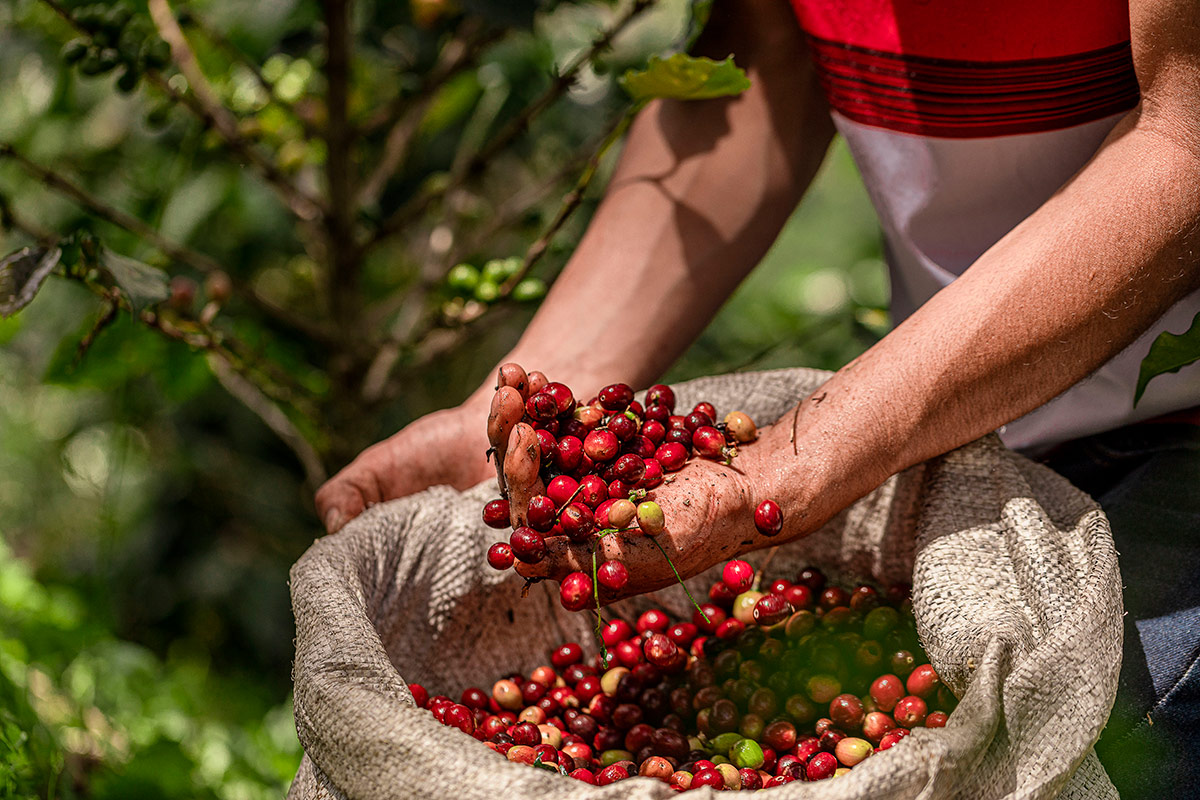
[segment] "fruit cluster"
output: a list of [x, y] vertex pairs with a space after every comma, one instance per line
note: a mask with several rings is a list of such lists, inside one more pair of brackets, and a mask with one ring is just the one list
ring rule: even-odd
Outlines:
[[82, 75], [93, 76], [103, 74], [120, 67], [121, 71], [116, 82], [117, 88], [123, 92], [130, 92], [135, 89], [143, 71], [163, 69], [170, 60], [169, 45], [155, 33], [148, 17], [134, 14], [132, 6], [124, 1], [112, 4], [93, 3], [74, 9], [71, 13], [72, 20], [89, 35], [71, 40], [63, 47], [62, 55], [67, 64], [75, 64]]
[[[488, 564], [499, 570], [511, 568], [516, 560], [536, 564], [547, 556], [546, 536], [564, 536], [576, 543], [593, 543], [601, 536], [628, 529], [654, 538], [667, 524], [662, 509], [650, 494], [695, 456], [727, 462], [737, 454], [737, 445], [752, 442], [757, 436], [756, 424], [747, 414], [734, 410], [717, 423], [717, 409], [709, 402], [700, 402], [686, 414], [677, 414], [675, 393], [666, 385], [651, 386], [640, 403], [631, 387], [622, 383], [607, 386], [585, 404], [579, 404], [566, 384], [548, 381], [541, 372], [526, 372], [514, 363], [500, 368], [499, 383], [488, 424], [502, 495], [483, 506], [483, 521], [493, 528], [513, 528], [508, 542], [496, 542], [487, 553]], [[589, 607], [601, 588], [617, 594], [629, 583], [629, 571], [621, 561], [610, 560], [596, 566], [592, 575], [574, 571], [561, 582], [560, 599], [566, 609], [578, 611]], [[765, 535], [775, 535], [782, 529], [782, 514], [774, 501], [765, 501], [755, 513], [755, 523]]]
[[634, 624], [615, 618], [603, 628], [604, 653], [586, 661], [579, 643], [565, 643], [529, 675], [511, 674], [493, 684], [490, 692], [468, 687], [457, 703], [445, 696], [430, 696], [420, 684], [410, 686], [418, 705], [431, 711], [440, 722], [475, 737], [512, 761], [549, 769], [591, 784], [604, 785], [636, 775], [660, 779], [678, 791], [705, 786], [717, 789], [756, 789], [838, 776], [874, 754], [894, 746], [916, 726], [943, 727], [956, 700], [920, 655], [906, 586], [896, 586], [883, 593], [865, 584], [849, 590], [828, 585], [818, 568], [802, 569], [795, 582], [780, 578], [767, 583], [765, 592], [756, 591], [754, 570], [745, 561], [731, 561], [691, 621], [672, 621], [663, 610], [646, 610]]

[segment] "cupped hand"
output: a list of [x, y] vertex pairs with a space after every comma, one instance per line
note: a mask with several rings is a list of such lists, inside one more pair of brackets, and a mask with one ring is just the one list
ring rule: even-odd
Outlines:
[[626, 565], [631, 579], [619, 593], [600, 588], [600, 600], [605, 603], [670, 586], [676, 582], [676, 570], [685, 580], [720, 562], [757, 549], [769, 547], [811, 532], [835, 511], [808, 504], [785, 518], [783, 531], [773, 537], [760, 533], [754, 523], [754, 511], [764, 499], [777, 499], [796, 510], [793, 498], [800, 496], [788, 466], [792, 454], [787, 431], [774, 426], [763, 429], [758, 442], [742, 446], [731, 464], [694, 458], [646, 496], [661, 506], [666, 523], [663, 531], [651, 539], [634, 524], [632, 529], [611, 533], [579, 545], [560, 535], [546, 537], [548, 555], [538, 564], [517, 564], [517, 572], [528, 578], [549, 578], [560, 581], [575, 570], [591, 576], [594, 550], [597, 565], [611, 559]]
[[487, 460], [488, 442], [484, 426], [485, 410], [469, 404], [431, 413], [413, 422], [392, 436], [366, 449], [318, 490], [315, 499], [317, 512], [327, 531], [333, 533], [371, 505], [415, 493], [434, 485], [450, 485], [464, 490], [497, 474]]

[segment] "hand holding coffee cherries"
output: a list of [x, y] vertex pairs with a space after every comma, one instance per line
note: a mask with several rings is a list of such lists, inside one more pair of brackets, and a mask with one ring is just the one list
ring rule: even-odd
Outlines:
[[483, 519], [492, 527], [513, 529], [508, 543], [494, 544], [487, 559], [497, 570], [515, 566], [525, 577], [547, 577], [561, 581], [561, 600], [568, 609], [579, 610], [659, 588], [698, 573], [721, 560], [772, 544], [786, 526], [779, 505], [769, 497], [774, 478], [767, 458], [783, 432], [769, 428], [759, 431], [750, 416], [734, 409], [721, 418], [712, 403], [702, 402], [690, 409], [677, 408], [674, 392], [664, 384], [651, 387], [640, 402], [626, 384], [607, 385], [588, 403], [579, 403], [568, 386], [510, 363], [502, 366], [487, 426], [501, 497], [485, 505]]

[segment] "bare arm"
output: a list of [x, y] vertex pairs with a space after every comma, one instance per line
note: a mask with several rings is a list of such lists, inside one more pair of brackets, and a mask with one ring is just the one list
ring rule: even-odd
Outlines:
[[[653, 103], [640, 114], [632, 129], [616, 174], [580, 246], [513, 352], [506, 358], [540, 370], [587, 396], [614, 380], [644, 385], [656, 378], [699, 333], [733, 289], [766, 252], [815, 173], [832, 137], [832, 126], [796, 20], [785, 0], [718, 0], [697, 51], [720, 59], [732, 53], [753, 82], [743, 96], [722, 100]], [[483, 457], [488, 447], [484, 424], [496, 386], [493, 373], [463, 405], [427, 416], [370, 448], [321, 488], [316, 497], [318, 515], [334, 531], [368, 505], [443, 483], [465, 489], [494, 473]]]
[[550, 295], [508, 358], [568, 383], [584, 398], [614, 380], [644, 386], [660, 375], [697, 336], [731, 292], [765, 254], [819, 167], [834, 132], [800, 30], [787, 3], [771, 0], [718, 2], [697, 51], [720, 59], [730, 54], [749, 74], [752, 87], [739, 97], [723, 100], [653, 103], [635, 121], [615, 176], [584, 237]]
[[[1143, 102], [1120, 123], [1093, 158], [1057, 194], [871, 350], [839, 372], [801, 410], [797, 437], [806, 469], [843, 488], [835, 492], [842, 505], [874, 487], [892, 473], [967, 442], [1029, 412], [1076, 383], [1127, 346], [1174, 303], [1200, 286], [1200, 35], [1200, 6], [1191, 0], [1135, 0], [1131, 4], [1134, 59]], [[817, 505], [817, 517], [837, 511]]]
[[[676, 483], [654, 492], [667, 515], [667, 530], [659, 539], [685, 574], [695, 574], [723, 558], [805, 535], [899, 470], [966, 443], [1034, 409], [1076, 383], [1128, 345], [1175, 302], [1200, 287], [1200, 91], [1200, 6], [1193, 0], [1133, 0], [1133, 55], [1144, 100], [1116, 128], [1093, 158], [1059, 192], [896, 329], [800, 404], [793, 446], [790, 412], [737, 459], [741, 474], [699, 462], [678, 473]], [[633, 576], [627, 595], [671, 584], [673, 575], [644, 537], [611, 537], [601, 540], [602, 557], [625, 560]], [[588, 564], [586, 549], [555, 540], [547, 563], [519, 568], [523, 574], [559, 576]], [[771, 540], [748, 531], [753, 508], [766, 497], [778, 501], [786, 514], [783, 534]], [[707, 504], [689, 501], [707, 495]]]

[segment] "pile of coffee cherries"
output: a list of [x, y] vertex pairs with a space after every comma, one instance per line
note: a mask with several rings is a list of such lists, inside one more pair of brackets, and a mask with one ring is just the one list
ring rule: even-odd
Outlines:
[[839, 776], [866, 759], [897, 744], [917, 726], [943, 727], [956, 701], [919, 649], [906, 586], [894, 586], [883, 592], [864, 584], [849, 590], [828, 584], [820, 569], [804, 568], [793, 581], [781, 578], [763, 584], [747, 562], [732, 560], [690, 621], [672, 620], [663, 610], [647, 610], [634, 623], [614, 618], [602, 628], [603, 652], [587, 660], [579, 643], [564, 643], [527, 676], [513, 673], [495, 682], [490, 689], [467, 688], [458, 702], [411, 684], [415, 700], [444, 724], [470, 734], [509, 760], [550, 770], [600, 786], [639, 775], [659, 779], [678, 791], [705, 786], [717, 789], [756, 789]]
[[[685, 414], [677, 414], [675, 393], [666, 385], [651, 386], [640, 403], [631, 387], [622, 383], [607, 386], [588, 402], [580, 405], [567, 385], [549, 381], [539, 372], [526, 373], [517, 364], [507, 364], [500, 368], [498, 389], [489, 420], [489, 432], [501, 491], [505, 496], [488, 502], [483, 509], [483, 521], [492, 528], [513, 528], [508, 541], [495, 543], [486, 554], [489, 565], [500, 570], [511, 568], [516, 561], [533, 564], [546, 558], [546, 537], [564, 536], [576, 543], [594, 543], [598, 537], [623, 529], [654, 537], [663, 531], [667, 520], [651, 493], [694, 456], [728, 462], [737, 455], [737, 447], [757, 439], [757, 426], [746, 413], [731, 411], [719, 423], [715, 406], [702, 401]], [[563, 607], [577, 612], [591, 606], [597, 589], [618, 593], [629, 583], [629, 569], [618, 560], [601, 563], [594, 576], [574, 571], [561, 582], [560, 597]], [[770, 537], [782, 530], [783, 516], [776, 502], [767, 500], [756, 509], [754, 521], [759, 530]]]

